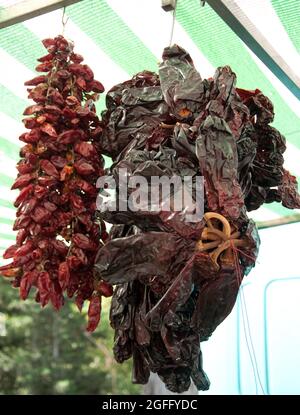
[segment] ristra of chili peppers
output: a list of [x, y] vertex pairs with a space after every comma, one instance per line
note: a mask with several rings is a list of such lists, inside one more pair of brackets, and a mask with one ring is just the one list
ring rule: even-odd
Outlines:
[[28, 86], [29, 97], [35, 103], [25, 109], [23, 123], [28, 130], [18, 138], [25, 143], [20, 152], [21, 159], [17, 165], [18, 175], [11, 189], [21, 189], [14, 205], [17, 209], [16, 218], [13, 229], [18, 231], [15, 244], [7, 249], [4, 254], [5, 259], [12, 258], [12, 262], [0, 268], [1, 275], [8, 277], [14, 277], [13, 286], [20, 288], [20, 297], [25, 300], [28, 296], [31, 288], [36, 287], [36, 301], [44, 306], [50, 301], [55, 309], [60, 309], [64, 301], [64, 292], [69, 298], [74, 297], [80, 311], [85, 300], [90, 300], [88, 330], [93, 331], [100, 320], [101, 302], [101, 295], [112, 295], [112, 287], [104, 281], [95, 287], [92, 269], [96, 251], [107, 236], [104, 223], [97, 223], [94, 219], [96, 195], [96, 179], [103, 174], [104, 161], [100, 153], [99, 137], [102, 131], [102, 125], [96, 114], [94, 102], [104, 90], [103, 85], [94, 79], [94, 75], [89, 66], [82, 63], [83, 57], [73, 52], [73, 44], [61, 36], [42, 41], [49, 54], [40, 58], [36, 71], [46, 73], [24, 83]]

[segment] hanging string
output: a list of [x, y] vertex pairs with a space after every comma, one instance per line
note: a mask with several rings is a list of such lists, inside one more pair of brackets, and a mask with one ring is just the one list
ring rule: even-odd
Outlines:
[[66, 6], [64, 8], [63, 6], [62, 22], [62, 34], [64, 37], [65, 27], [66, 25], [69, 19], [70, 18], [65, 16]]
[[[240, 291], [241, 305], [241, 311], [244, 330], [246, 344], [248, 351], [250, 359], [254, 377], [256, 392], [258, 395], [258, 381], [263, 394], [266, 395], [264, 390], [259, 372], [256, 356], [255, 349], [253, 344], [251, 332], [250, 325], [244, 293], [242, 286]], [[232, 242], [232, 249], [234, 256], [234, 260], [237, 278], [238, 285], [240, 286], [242, 282], [242, 278], [239, 260], [238, 256], [238, 252], [253, 260], [255, 259], [251, 257], [242, 251], [235, 247]]]
[[[243, 289], [241, 286], [240, 292], [241, 310], [243, 325], [246, 344], [250, 359], [251, 363], [251, 367], [252, 367], [255, 384], [256, 396], [258, 393], [258, 389], [256, 373], [254, 359], [253, 361], [252, 352], [249, 343], [247, 333], [247, 328], [245, 320], [244, 309], [244, 307], [245, 303], [243, 302], [244, 298], [243, 293], [244, 295]], [[235, 250], [233, 248], [234, 260], [236, 271], [238, 286], [240, 286], [242, 282], [242, 279], [238, 256]]]
[[[265, 395], [265, 392], [262, 383], [258, 367], [255, 350], [253, 343], [250, 326], [248, 314], [245, 297], [243, 287], [241, 289], [241, 295], [242, 313], [243, 323], [245, 332], [245, 336], [247, 339], [246, 333], [246, 329], [247, 327], [249, 342], [250, 342], [250, 349], [249, 347], [249, 343], [248, 346], [248, 350], [250, 355], [250, 350], [251, 347], [253, 359], [251, 359], [252, 363], [253, 370], [255, 370], [257, 375], [257, 379], [255, 376], [255, 380], [256, 394], [258, 394], [258, 388], [257, 381], [258, 378], [258, 382], [262, 391], [263, 395]], [[244, 307], [244, 311], [243, 313], [243, 309]]]
[[177, 0], [175, 0], [175, 6], [173, 11], [172, 22], [170, 38], [169, 46], [171, 47], [173, 42], [174, 27], [175, 25], [176, 18], [176, 14]]

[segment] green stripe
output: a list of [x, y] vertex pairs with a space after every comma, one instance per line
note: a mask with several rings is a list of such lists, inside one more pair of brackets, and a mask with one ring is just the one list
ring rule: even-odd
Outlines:
[[4, 233], [0, 233], [0, 237], [1, 239], [14, 240], [15, 242], [16, 236], [17, 235], [8, 234]]
[[107, 90], [105, 93], [101, 94], [99, 100], [95, 102], [97, 116], [98, 114], [99, 118], [102, 112], [102, 111], [106, 109], [105, 98]]
[[[300, 130], [300, 120], [297, 116], [290, 108], [271, 83], [266, 77], [254, 61], [242, 42], [212, 9], [207, 5], [201, 8], [198, 0], [180, 0], [178, 3], [176, 17], [179, 22], [187, 32], [191, 38], [211, 63], [215, 67], [226, 65], [230, 65], [237, 75], [237, 82], [238, 86], [248, 89], [253, 89], [258, 88], [272, 100], [275, 108], [276, 114], [274, 126], [280, 130], [282, 134], [287, 135], [291, 132]], [[299, 135], [289, 135], [289, 141], [300, 149]]]
[[14, 178], [13, 178], [2, 173], [1, 172], [0, 179], [0, 185], [5, 186], [9, 188], [11, 187], [14, 181]]
[[2, 224], [10, 225], [13, 225], [15, 220], [8, 218], [0, 218], [0, 227], [2, 222]]
[[[131, 76], [136, 73], [145, 69], [157, 71], [157, 59], [144, 44], [112, 9], [108, 5], [105, 0], [97, 1], [84, 0], [67, 8], [66, 12], [71, 19], [112, 59], [124, 70]], [[155, 22], [153, 22], [153, 36], [156, 36], [155, 29]], [[145, 16], [147, 16], [147, 10], [145, 10]], [[101, 67], [101, 60], [98, 65]], [[91, 15], [93, 20], [91, 24]]]
[[15, 206], [14, 208], [13, 203], [7, 200], [3, 199], [0, 198], [0, 206], [12, 209], [16, 210], [15, 209]]
[[[0, 83], [0, 112], [4, 113], [15, 120], [20, 123], [23, 117], [23, 112], [25, 108], [29, 105], [29, 101], [24, 100], [20, 98], [13, 94], [10, 90]], [[20, 148], [16, 144], [5, 138], [0, 136], [0, 148], [4, 153], [7, 156], [15, 160], [19, 160], [19, 152]], [[5, 130], [1, 129], [1, 136], [5, 135]]]
[[[25, 108], [30, 105], [30, 102], [22, 99], [13, 94], [10, 90], [0, 83], [0, 111], [13, 118], [17, 121], [21, 123], [23, 117], [23, 113]], [[25, 85], [24, 88], [25, 90]]]
[[[7, 28], [1, 29], [0, 46], [16, 59], [33, 71], [38, 63], [31, 58], [34, 56], [36, 60], [38, 57], [48, 54], [46, 50], [43, 46], [41, 42], [36, 35], [35, 35], [22, 24], [17, 24]], [[7, 70], [14, 70], [14, 68], [7, 68]]]
[[300, 0], [271, 0], [274, 8], [277, 14], [289, 37], [297, 50], [300, 52]]
[[105, 168], [107, 168], [111, 167], [112, 163], [112, 159], [110, 157], [104, 156], [103, 155], [105, 163]]
[[[35, 35], [22, 24], [18, 24], [7, 28], [1, 29], [0, 46], [2, 48], [13, 57], [23, 64], [28, 68], [33, 71], [38, 63], [34, 60], [47, 53], [41, 42], [36, 35]], [[16, 96], [7, 88], [3, 85], [0, 84], [0, 111], [20, 122], [21, 122], [23, 111], [29, 105], [29, 101], [24, 100]], [[18, 159], [18, 153], [17, 146], [13, 144], [12, 150], [8, 150], [6, 154], [13, 158]], [[13, 68], [6, 68], [6, 70], [13, 70]], [[5, 131], [0, 132], [5, 136]], [[16, 149], [16, 154], [12, 155]], [[1, 143], [2, 148], [4, 143]], [[24, 85], [24, 91], [26, 91], [25, 87]]]
[[15, 144], [4, 138], [0, 136], [0, 150], [8, 157], [14, 160], [19, 160], [19, 152], [20, 148]]
[[296, 213], [296, 211], [299, 211], [300, 213], [300, 210], [293, 210], [283, 207], [281, 204], [274, 202], [270, 204], [265, 204], [262, 206], [269, 209], [273, 212], [281, 216], [281, 217], [286, 216], [288, 216], [294, 213]]

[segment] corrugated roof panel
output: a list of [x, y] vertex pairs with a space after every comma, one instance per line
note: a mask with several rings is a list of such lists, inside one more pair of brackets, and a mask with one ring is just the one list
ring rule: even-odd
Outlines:
[[[145, 69], [156, 71], [157, 67], [157, 59], [143, 43], [114, 11], [109, 6], [106, 1], [96, 2], [92, 2], [88, 0], [84, 0], [67, 8], [66, 14], [117, 64], [130, 75]], [[153, 26], [154, 31], [153, 36], [157, 36], [155, 22]], [[144, 18], [147, 18], [147, 10], [145, 10]]]
[[271, 0], [273, 6], [286, 30], [288, 35], [298, 51], [300, 53], [300, 26], [299, 22], [300, 16], [300, 2], [297, 0]]

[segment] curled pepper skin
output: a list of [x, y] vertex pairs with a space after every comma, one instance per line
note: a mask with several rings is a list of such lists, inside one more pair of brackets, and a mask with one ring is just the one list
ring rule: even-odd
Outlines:
[[81, 310], [84, 301], [90, 301], [90, 322], [88, 327], [90, 331], [94, 330], [100, 320], [101, 309], [97, 300], [102, 294], [106, 296], [112, 295], [112, 288], [106, 282], [103, 291], [95, 291], [94, 286], [93, 266], [96, 252], [106, 235], [105, 224], [95, 220], [95, 206], [96, 181], [103, 172], [104, 162], [100, 149], [100, 138], [102, 130], [102, 124], [96, 113], [94, 102], [104, 90], [103, 85], [94, 79], [93, 71], [85, 64], [81, 63], [83, 58], [74, 53], [74, 45], [61, 36], [43, 41], [48, 54], [41, 58], [36, 70], [44, 74], [24, 83], [28, 86], [29, 98], [35, 102], [25, 109], [23, 123], [28, 130], [19, 137], [24, 144], [20, 151], [21, 159], [17, 165], [18, 175], [11, 189], [20, 189], [20, 193], [14, 204], [17, 209], [17, 218], [13, 228], [18, 231], [16, 244], [6, 250], [4, 257], [12, 260], [11, 264], [0, 268], [0, 274], [14, 279], [13, 285], [20, 288], [20, 298], [25, 300], [31, 291], [35, 290], [36, 299], [44, 308], [50, 301], [55, 309], [61, 309], [65, 296], [74, 297], [76, 303]]
[[[207, 340], [232, 310], [243, 278], [255, 264], [260, 242], [255, 223], [247, 217], [247, 211], [257, 209], [261, 204], [276, 201], [290, 208], [300, 207], [295, 178], [283, 169], [285, 139], [281, 133], [269, 125], [274, 119], [274, 110], [271, 101], [259, 90], [249, 91], [236, 88], [236, 74], [227, 66], [218, 68], [212, 78], [202, 80], [187, 52], [175, 44], [164, 51], [158, 75], [144, 71], [136, 75], [132, 79], [115, 86], [107, 93], [107, 109], [104, 113], [103, 148], [105, 153], [115, 161], [107, 173], [116, 181], [115, 199], [120, 196], [119, 188], [125, 177], [120, 176], [125, 166], [127, 177], [142, 176], [149, 184], [152, 176], [204, 177], [204, 217], [193, 223], [186, 221], [185, 212], [176, 212], [170, 205], [167, 210], [164, 198], [159, 198], [153, 212], [146, 209], [110, 211], [104, 203], [99, 212], [100, 217], [113, 224], [107, 241], [98, 251], [94, 266], [96, 278], [116, 286], [112, 298], [110, 317], [115, 333], [114, 353], [117, 362], [133, 358], [133, 382], [146, 384], [151, 371], [157, 373], [169, 390], [180, 393], [188, 389], [192, 380], [199, 390], [209, 389], [209, 381], [204, 371], [200, 343]], [[125, 202], [131, 197], [133, 189], [129, 188]]]

